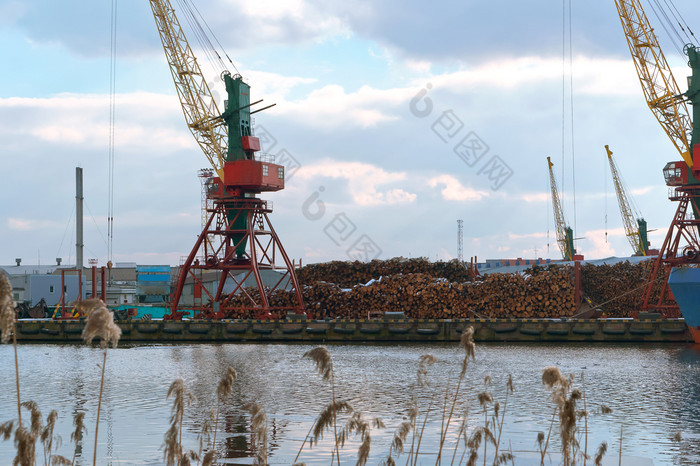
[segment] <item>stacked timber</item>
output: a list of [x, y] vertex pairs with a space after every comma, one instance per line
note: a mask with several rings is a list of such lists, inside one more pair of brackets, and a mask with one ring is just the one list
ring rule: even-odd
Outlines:
[[[614, 317], [633, 317], [640, 309], [647, 281], [655, 262], [653, 259], [635, 264], [627, 262], [622, 262], [612, 265], [602, 265], [596, 266], [589, 264], [583, 265], [581, 269], [582, 275], [582, 288], [586, 296], [595, 304], [600, 306], [607, 316]], [[653, 286], [650, 301], [652, 303], [656, 303], [666, 279], [666, 271], [661, 266], [656, 280]]]
[[297, 276], [301, 283], [309, 285], [320, 281], [326, 281], [334, 283], [344, 288], [348, 288], [384, 276], [389, 276], [399, 274], [423, 274], [438, 278], [444, 278], [451, 282], [463, 282], [468, 280], [469, 276], [468, 270], [457, 260], [446, 262], [441, 261], [431, 262], [424, 258], [416, 258], [408, 259], [399, 257], [386, 260], [373, 260], [369, 262], [351, 261], [336, 261], [307, 265], [297, 270]]
[[[573, 316], [577, 311], [574, 300], [574, 272], [571, 266], [550, 265], [546, 267], [533, 266], [522, 273], [499, 273], [479, 276], [467, 282], [467, 271], [457, 261], [431, 263], [424, 259], [392, 259], [387, 261], [357, 262], [333, 262], [308, 266], [298, 270], [307, 313], [315, 318], [364, 318], [380, 316], [387, 312], [403, 312], [408, 318], [552, 318]], [[596, 305], [600, 305], [608, 317], [630, 317], [638, 311], [646, 280], [653, 262], [647, 261], [639, 264], [622, 263], [598, 266], [587, 264], [581, 267], [583, 293]], [[276, 291], [270, 298], [271, 307], [290, 307], [294, 301], [292, 292]], [[253, 311], [237, 311], [228, 317], [239, 318], [256, 318]], [[652, 295], [655, 300], [665, 278], [660, 278]], [[247, 298], [234, 297], [234, 302], [245, 307]], [[248, 289], [251, 296], [257, 297], [257, 289]], [[285, 318], [284, 310], [275, 317]]]

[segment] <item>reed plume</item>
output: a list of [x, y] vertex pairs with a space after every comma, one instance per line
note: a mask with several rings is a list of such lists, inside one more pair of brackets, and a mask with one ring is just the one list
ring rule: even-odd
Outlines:
[[21, 413], [21, 406], [19, 380], [19, 372], [16, 335], [15, 326], [15, 304], [12, 295], [12, 288], [9, 280], [4, 272], [0, 272], [0, 341], [4, 344], [8, 343], [11, 335], [12, 337], [14, 352], [15, 374], [17, 402], [18, 421], [21, 426], [22, 422]]
[[599, 447], [595, 455], [594, 462], [595, 460], [595, 466], [601, 466], [603, 457], [607, 451], [607, 443], [603, 441]]
[[182, 462], [185, 457], [182, 446], [182, 427], [185, 408], [191, 404], [195, 399], [194, 395], [187, 390], [182, 379], [177, 379], [172, 382], [166, 396], [166, 400], [173, 396], [173, 403], [171, 409], [170, 427], [164, 437], [164, 458], [168, 466], [174, 465], [177, 461]]
[[2, 424], [0, 424], [0, 437], [4, 441], [6, 441], [10, 439], [14, 431], [13, 426], [14, 428], [14, 420], [10, 420]]
[[498, 418], [498, 412], [496, 412], [495, 420], [498, 428], [498, 432], [496, 440], [495, 451], [494, 455], [497, 460], [498, 458], [502, 432], [509, 394], [512, 394], [514, 390], [513, 382], [511, 373], [509, 374], [508, 379], [506, 386], [506, 392], [505, 399], [502, 411], [500, 421]]
[[[198, 453], [198, 457], [202, 457], [203, 462], [207, 457], [208, 454], [211, 459], [208, 461], [213, 461], [215, 457], [216, 450], [211, 441], [211, 435], [214, 421], [215, 423], [216, 410], [210, 410], [208, 416], [202, 424], [202, 429], [198, 435], [199, 447]], [[205, 448], [205, 445], [209, 445], [212, 444], [212, 447], [203, 458], [202, 456]]]
[[52, 410], [47, 417], [47, 421], [40, 438], [44, 448], [44, 461], [46, 466], [52, 457], [51, 452], [53, 447], [54, 437], [54, 431], [55, 425], [58, 415], [57, 410]]
[[[415, 461], [414, 456], [414, 446], [415, 448], [415, 457], [417, 458], [421, 443], [423, 430], [427, 421], [427, 417], [432, 407], [432, 399], [427, 411], [417, 443], [416, 442], [416, 421], [419, 411], [415, 390], [412, 396], [411, 406], [408, 411], [409, 419], [412, 425], [412, 435], [411, 448], [409, 454], [408, 460], [412, 465]], [[417, 373], [417, 388], [421, 389], [429, 386], [430, 384], [427, 378], [429, 368], [439, 360], [431, 354], [420, 355]], [[391, 454], [388, 456], [391, 458]]]
[[73, 421], [74, 429], [70, 436], [70, 440], [75, 444], [73, 456], [73, 460], [70, 462], [73, 464], [77, 455], [78, 449], [83, 437], [83, 432], [87, 432], [87, 428], [84, 426], [84, 422], [85, 412], [78, 412], [74, 417]]
[[36, 436], [32, 435], [31, 431], [21, 425], [16, 429], [14, 441], [17, 453], [13, 463], [14, 465], [25, 466], [34, 466], [36, 461], [35, 452], [35, 448]]
[[[324, 381], [330, 381], [332, 396], [332, 403], [328, 406], [335, 407], [336, 403], [333, 364], [331, 356], [327, 348], [320, 346], [305, 353], [302, 357], [309, 357], [314, 363], [318, 372]], [[338, 442], [337, 423], [337, 412], [331, 412], [336, 447], [335, 449], [338, 465], [340, 465]]]
[[471, 325], [463, 330], [460, 339], [460, 345], [465, 353], [463, 358], [461, 371], [452, 401], [452, 404], [448, 415], [447, 420], [441, 433], [440, 444], [438, 452], [436, 464], [440, 463], [442, 451], [447, 435], [449, 427], [454, 411], [461, 385], [466, 374], [469, 359], [475, 360], [475, 344], [473, 340], [474, 329]]
[[86, 321], [82, 334], [82, 339], [89, 346], [96, 337], [100, 337], [100, 345], [104, 349], [101, 379], [96, 420], [94, 449], [93, 456], [93, 466], [97, 465], [96, 464], [98, 437], [98, 431], [100, 418], [104, 384], [104, 377], [106, 365], [108, 343], [111, 343], [113, 348], [117, 348], [116, 347], [121, 335], [121, 328], [114, 322], [113, 315], [101, 300], [95, 299], [84, 300], [81, 304], [82, 308], [87, 315]]
[[255, 451], [255, 456], [254, 465], [267, 465], [267, 440], [268, 436], [267, 423], [267, 417], [261, 405], [257, 403], [248, 403], [245, 407], [251, 415], [251, 430], [257, 444]]
[[214, 435], [212, 444], [212, 448], [215, 452], [216, 446], [216, 439], [218, 428], [218, 421], [221, 403], [222, 403], [229, 397], [230, 397], [233, 391], [233, 385], [237, 378], [237, 373], [234, 368], [229, 366], [226, 371], [226, 372], [220, 381], [217, 387], [217, 403], [214, 426]]

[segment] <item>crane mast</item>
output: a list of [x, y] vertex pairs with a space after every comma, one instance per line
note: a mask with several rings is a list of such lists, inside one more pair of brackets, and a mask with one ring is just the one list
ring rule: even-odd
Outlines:
[[622, 26], [648, 106], [688, 166], [692, 167], [692, 156], [691, 143], [693, 132], [693, 124], [686, 103], [658, 41], [639, 0], [615, 0]]
[[553, 208], [556, 227], [557, 241], [564, 260], [569, 261], [574, 260], [575, 249], [573, 243], [573, 230], [567, 224], [564, 218], [563, 211], [560, 201], [557, 185], [552, 168], [553, 164], [550, 157], [547, 157]]
[[[272, 212], [272, 204], [257, 197], [259, 193], [279, 191], [284, 188], [284, 167], [274, 163], [271, 157], [259, 157], [255, 154], [261, 149], [259, 139], [253, 136], [251, 124], [251, 107], [261, 101], [251, 102], [249, 85], [238, 75], [232, 76], [227, 70], [221, 74], [227, 93], [226, 108], [220, 112], [169, 0], [149, 0], [166, 57], [188, 127], [216, 173], [203, 180], [207, 199], [207, 217], [200, 235], [180, 271], [172, 298], [170, 319], [181, 318], [187, 311], [179, 309], [194, 310], [195, 317], [214, 318], [281, 318], [289, 311], [304, 312], [303, 298], [294, 268], [269, 220], [268, 214]], [[180, 303], [186, 283], [193, 285], [193, 304], [185, 307]], [[285, 270], [270, 284], [263, 281], [263, 271]], [[273, 295], [278, 291], [292, 291], [285, 301]], [[209, 277], [211, 286], [207, 287], [205, 276]], [[276, 263], [281, 257], [283, 266]], [[253, 282], [258, 289], [251, 290]]]
[[623, 186], [620, 174], [612, 156], [613, 154], [608, 145], [605, 145], [607, 155], [616, 192], [618, 203], [620, 209], [626, 236], [635, 253], [634, 254], [638, 256], [648, 256], [649, 244], [647, 236], [647, 222], [642, 218], [635, 218], [626, 191]]
[[224, 148], [226, 147], [228, 137], [225, 124], [207, 83], [172, 7], [169, 0], [149, 0], [161, 41], [187, 124], [195, 139], [212, 166], [220, 178], [224, 177], [223, 169], [225, 158]]

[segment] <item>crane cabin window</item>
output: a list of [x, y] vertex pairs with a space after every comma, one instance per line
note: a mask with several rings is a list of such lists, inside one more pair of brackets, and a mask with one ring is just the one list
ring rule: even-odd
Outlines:
[[269, 166], [267, 164], [263, 164], [262, 169], [262, 173], [265, 177], [269, 175]]
[[278, 167], [278, 179], [284, 179], [284, 168], [282, 167]]

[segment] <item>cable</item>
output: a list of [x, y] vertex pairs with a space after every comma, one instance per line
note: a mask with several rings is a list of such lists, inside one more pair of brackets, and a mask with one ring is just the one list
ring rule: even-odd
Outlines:
[[692, 42], [692, 40], [688, 34], [685, 27], [681, 23], [682, 18], [680, 14], [675, 6], [671, 1], [669, 6], [669, 0], [664, 0], [664, 1], [674, 20], [678, 25], [687, 39], [687, 42]]
[[110, 100], [109, 123], [109, 158], [108, 162], [109, 168], [108, 199], [107, 256], [107, 261], [111, 263], [113, 255], [114, 197], [114, 174], [115, 152], [115, 125], [116, 103], [116, 73], [117, 39], [117, 6], [118, 0], [112, 0], [111, 19], [111, 47], [110, 70]]
[[69, 226], [70, 226], [73, 219], [73, 215], [75, 212], [75, 203], [73, 203], [73, 207], [67, 224], [62, 237], [61, 241], [56, 257], [60, 257], [60, 255]]
[[571, 136], [572, 177], [574, 221], [574, 237], [576, 237], [577, 227], [576, 193], [576, 178], [575, 155], [575, 148], [574, 113], [574, 99], [573, 76], [573, 53], [572, 30], [572, 7], [571, 0], [568, 0], [569, 4], [569, 59], [570, 95], [570, 114]]
[[661, 17], [657, 10], [654, 6], [653, 2], [650, 0], [649, 5], [668, 36], [674, 46], [680, 55], [683, 55], [682, 49], [674, 39], [672, 34], [669, 31], [666, 24]]
[[674, 9], [680, 19], [682, 20], [685, 27], [681, 26], [685, 33], [686, 28], [690, 35], [689, 39], [691, 43], [693, 43], [693, 39], [697, 39], [696, 38], [692, 30], [678, 10], [673, 2], [673, 0], [669, 0], [673, 9]]
[[107, 240], [100, 229], [98, 224], [87, 203], [87, 201], [84, 201], [85, 206], [87, 209], [99, 234], [103, 240], [103, 241], [106, 245], [108, 244]]
[[211, 29], [208, 24], [194, 4], [193, 3], [193, 7], [206, 26], [212, 36], [228, 60], [234, 68], [239, 75], [240, 73], [239, 71], [229, 56], [226, 52], [216, 36]]

